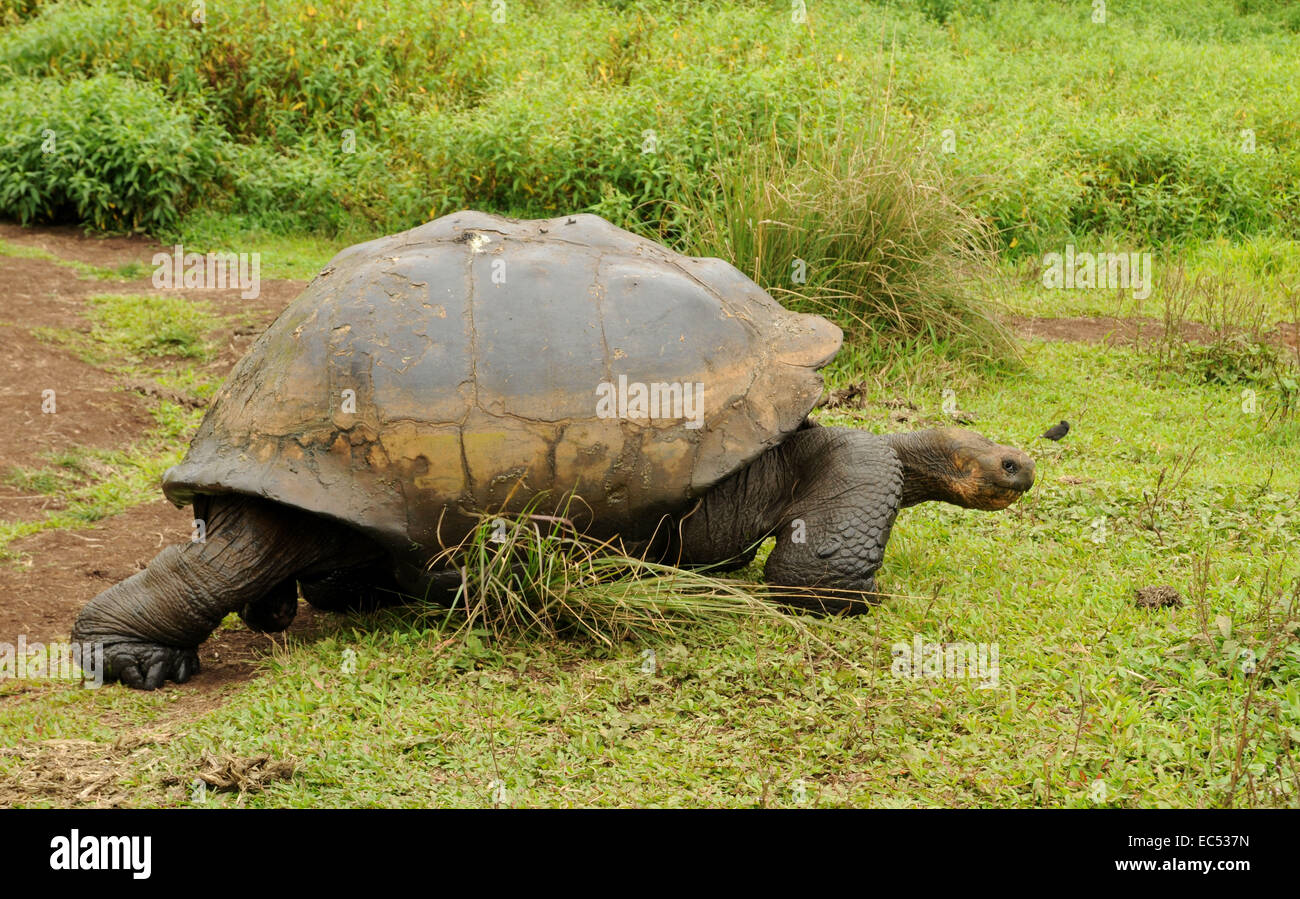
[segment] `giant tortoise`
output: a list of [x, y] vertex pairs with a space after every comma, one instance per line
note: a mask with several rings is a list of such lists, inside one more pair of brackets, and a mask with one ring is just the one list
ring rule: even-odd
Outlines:
[[192, 504], [200, 526], [196, 540], [164, 549], [146, 569], [100, 593], [81, 611], [73, 639], [103, 643], [105, 675], [143, 689], [186, 680], [198, 669], [197, 648], [230, 611], [259, 629], [287, 627], [300, 598], [331, 610], [364, 606], [381, 587], [421, 596], [440, 575], [429, 563], [477, 527], [485, 514], [555, 511], [562, 501], [577, 529], [688, 565], [745, 565], [765, 537], [777, 537], [764, 571], [769, 583], [825, 591], [830, 611], [852, 607], [842, 590], [875, 596], [875, 577], [898, 509], [930, 499], [990, 511], [1008, 506], [1033, 484], [1034, 464], [1023, 452], [956, 428], [887, 435], [813, 425], [807, 418], [824, 389], [818, 372], [840, 349], [841, 331], [823, 318], [787, 311], [726, 261], [684, 257], [589, 214], [522, 222], [468, 210], [341, 251], [259, 338], [216, 396], [183, 461], [164, 475], [163, 491], [177, 506]]

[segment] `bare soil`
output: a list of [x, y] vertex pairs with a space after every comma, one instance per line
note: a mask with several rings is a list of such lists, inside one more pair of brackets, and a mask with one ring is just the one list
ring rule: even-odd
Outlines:
[[[153, 383], [126, 380], [81, 360], [65, 348], [38, 338], [32, 331], [47, 328], [89, 332], [89, 324], [83, 316], [86, 300], [95, 294], [156, 294], [150, 279], [107, 281], [79, 276], [75, 269], [47, 260], [0, 256], [0, 283], [6, 286], [0, 309], [0, 343], [8, 351], [0, 356], [0, 417], [8, 426], [0, 430], [0, 475], [19, 467], [47, 467], [49, 454], [80, 447], [127, 448], [154, 424], [149, 409], [161, 390]], [[78, 609], [100, 591], [144, 567], [163, 546], [189, 538], [191, 517], [161, 498], [77, 530], [48, 530], [11, 543], [19, 561], [0, 561], [0, 641], [13, 642], [22, 634], [29, 642], [65, 640]], [[244, 353], [254, 338], [306, 285], [296, 281], [263, 281], [259, 298], [245, 301], [237, 289], [187, 291], [187, 295], [212, 303], [220, 315], [244, 314], [217, 336], [220, 348], [208, 368], [222, 377]], [[41, 248], [63, 259], [113, 269], [133, 261], [149, 266], [154, 253], [168, 249], [141, 237], [95, 238], [71, 228], [28, 229], [0, 222], [0, 239], [15, 245]], [[249, 676], [255, 659], [274, 647], [276, 638], [243, 630], [221, 629], [201, 649], [202, 672], [192, 682], [203, 693]], [[0, 521], [36, 521], [64, 506], [60, 498], [0, 483]], [[289, 632], [302, 637], [316, 628], [318, 617], [305, 604]], [[54, 412], [43, 411], [44, 390], [54, 390]]]
[[[1131, 346], [1164, 340], [1166, 334], [1166, 324], [1159, 319], [1130, 317], [1070, 317], [1048, 318], [1013, 316], [1007, 321], [1013, 330], [1022, 337]], [[1283, 348], [1295, 350], [1300, 340], [1300, 324], [1288, 322], [1277, 322], [1272, 329], [1262, 335], [1262, 339]], [[1213, 329], [1198, 322], [1180, 322], [1176, 339], [1192, 343], [1212, 344], [1218, 335]]]

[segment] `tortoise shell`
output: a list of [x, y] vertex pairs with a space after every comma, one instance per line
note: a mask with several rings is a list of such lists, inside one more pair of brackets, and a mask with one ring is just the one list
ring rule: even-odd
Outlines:
[[258, 339], [217, 394], [183, 461], [165, 474], [163, 491], [177, 506], [191, 503], [197, 494], [240, 493], [264, 497], [350, 524], [395, 550], [447, 546], [461, 539], [486, 512], [553, 511], [571, 493], [570, 514], [589, 534], [637, 538], [796, 430], [823, 392], [819, 370], [840, 349], [841, 331], [823, 318], [788, 311], [731, 265], [718, 259], [685, 257], [590, 214], [543, 220], [514, 220], [468, 210], [341, 251]]

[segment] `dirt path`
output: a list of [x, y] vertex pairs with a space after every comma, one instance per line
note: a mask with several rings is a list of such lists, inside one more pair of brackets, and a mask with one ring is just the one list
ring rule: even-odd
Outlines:
[[[1010, 316], [1007, 320], [1013, 331], [1021, 337], [1130, 346], [1155, 342], [1165, 338], [1166, 326], [1162, 320], [1151, 318], [1111, 317], [1042, 317]], [[1261, 338], [1284, 349], [1296, 350], [1300, 334], [1300, 325], [1288, 322], [1278, 322]], [[1198, 322], [1182, 322], [1178, 327], [1178, 338], [1186, 342], [1209, 344], [1215, 342], [1217, 336], [1214, 330]]]
[[[0, 418], [10, 426], [0, 429], [0, 475], [17, 466], [49, 466], [48, 454], [82, 447], [127, 448], [153, 425], [148, 385], [129, 384], [37, 335], [45, 328], [88, 332], [90, 325], [83, 317], [87, 299], [97, 294], [156, 294], [149, 277], [108, 281], [82, 276], [73, 268], [46, 259], [0, 256], [0, 282], [6, 286], [0, 305], [0, 342], [7, 350], [0, 362]], [[104, 588], [142, 568], [164, 545], [189, 538], [191, 519], [187, 510], [178, 510], [161, 498], [78, 530], [50, 530], [14, 541], [9, 547], [21, 561], [0, 560], [0, 642], [63, 640], [81, 606]], [[61, 259], [112, 269], [134, 261], [148, 268], [154, 252], [168, 249], [142, 238], [92, 238], [70, 228], [27, 229], [0, 223], [0, 239], [13, 246], [43, 250]], [[300, 281], [263, 281], [259, 299], [242, 300], [237, 289], [188, 291], [186, 295], [212, 303], [220, 314], [246, 313], [247, 325], [234, 325], [217, 335], [223, 346], [208, 367], [213, 375], [224, 376], [260, 331], [306, 286]], [[208, 690], [247, 676], [253, 659], [273, 646], [268, 636], [225, 630], [204, 645], [201, 656], [203, 671], [193, 683]], [[0, 521], [35, 521], [62, 507], [62, 499], [0, 482]], [[302, 635], [316, 628], [316, 618], [306, 606], [291, 630]], [[53, 391], [54, 413], [44, 411], [47, 391]]]

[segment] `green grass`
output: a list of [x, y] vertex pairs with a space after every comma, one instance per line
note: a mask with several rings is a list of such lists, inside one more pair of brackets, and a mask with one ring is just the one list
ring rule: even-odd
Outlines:
[[995, 258], [990, 233], [967, 205], [975, 186], [945, 174], [932, 155], [916, 152], [917, 135], [897, 134], [885, 111], [853, 111], [854, 122], [842, 121], [831, 134], [804, 118], [788, 156], [775, 133], [734, 163], [721, 169], [707, 193], [686, 199], [691, 208], [719, 208], [719, 214], [700, 220], [687, 236], [691, 254], [727, 259], [788, 307], [816, 312], [837, 321], [855, 340], [876, 332], [958, 343], [966, 353], [998, 357], [1010, 351], [1011, 343], [986, 292]]
[[[205, 388], [195, 366], [210, 360], [216, 349], [210, 338], [225, 322], [206, 301], [195, 300], [175, 294], [140, 295], [108, 294], [89, 298], [85, 314], [92, 324], [89, 333], [71, 329], [33, 328], [32, 333], [42, 340], [68, 348], [84, 361], [121, 375], [161, 375], [166, 368], [174, 382], [190, 384], [196, 391]], [[185, 364], [175, 366], [182, 359]]]
[[260, 277], [267, 279], [286, 279], [311, 281], [336, 253], [350, 245], [378, 236], [375, 232], [351, 231], [335, 237], [300, 233], [280, 234], [261, 227], [249, 216], [204, 212], [198, 212], [184, 220], [176, 241], [188, 247], [200, 247], [203, 252], [256, 252], [260, 254]]
[[90, 299], [90, 314], [93, 324], [92, 337], [106, 352], [126, 354], [133, 357], [172, 356], [202, 360], [209, 358], [213, 350], [206, 339], [208, 333], [219, 327], [220, 322], [210, 310], [209, 304], [175, 295], [106, 295]]
[[54, 254], [40, 248], [16, 245], [5, 241], [0, 241], [0, 255], [15, 258], [38, 259], [58, 262], [58, 257]]
[[[1004, 261], [1000, 268], [1006, 290], [1004, 300], [1008, 310], [1021, 315], [1053, 317], [1083, 316], [1164, 318], [1171, 305], [1182, 311], [1181, 319], [1214, 326], [1229, 318], [1238, 327], [1272, 327], [1275, 323], [1296, 320], [1300, 301], [1300, 249], [1294, 241], [1262, 236], [1235, 242], [1224, 240], [1194, 241], [1172, 252], [1151, 254], [1152, 288], [1148, 296], [1135, 295], [1134, 289], [1091, 288], [1043, 289], [1041, 263], [1037, 260]], [[1116, 253], [1151, 252], [1140, 245], [1113, 236], [1074, 243], [1076, 253]], [[1210, 301], [1187, 302], [1185, 285], [1199, 282], [1211, 291]], [[1052, 251], [1065, 253], [1064, 243]]]
[[[187, 785], [203, 752], [295, 759], [295, 778], [243, 797], [208, 793], [211, 805], [494, 805], [503, 781], [507, 805], [786, 806], [796, 804], [896, 806], [1295, 805], [1292, 746], [1300, 732], [1300, 646], [1284, 612], [1300, 567], [1290, 550], [1300, 533], [1300, 431], [1294, 419], [1269, 418], [1277, 398], [1262, 391], [1257, 414], [1243, 413], [1236, 390], [1162, 364], [1153, 354], [1088, 345], [1032, 343], [1017, 368], [937, 367], [909, 381], [887, 376], [872, 387], [866, 408], [823, 419], [885, 430], [888, 410], [873, 403], [903, 395], [924, 415], [939, 416], [945, 384], [990, 436], [1032, 449], [1040, 482], [1017, 506], [996, 515], [927, 504], [901, 514], [880, 581], [892, 598], [865, 616], [806, 634], [758, 615], [641, 636], [611, 647], [596, 641], [451, 635], [456, 622], [416, 610], [332, 621], [318, 638], [295, 640], [266, 660], [267, 672], [156, 748], [151, 767], [121, 767], [138, 804], [191, 804], [188, 788], [164, 785], [167, 774]], [[147, 734], [181, 687], [147, 699], [117, 688], [80, 692], [49, 687], [11, 701], [14, 740], [39, 708], [45, 734], [93, 734], [104, 716]], [[891, 674], [891, 646], [922, 639], [999, 644], [1001, 674], [994, 690], [961, 679], [898, 679]], [[1183, 608], [1154, 611], [1134, 607], [1133, 589], [1166, 582], [1188, 599]], [[1039, 430], [1064, 416], [1076, 426], [1060, 445], [1034, 439]], [[1238, 655], [1247, 648], [1263, 661], [1253, 680], [1242, 673]], [[860, 379], [872, 372], [851, 364], [834, 372], [835, 379]]]

